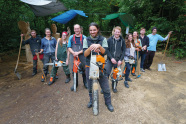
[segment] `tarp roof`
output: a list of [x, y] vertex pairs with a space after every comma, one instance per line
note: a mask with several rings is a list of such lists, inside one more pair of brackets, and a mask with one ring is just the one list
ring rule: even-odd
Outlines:
[[52, 20], [59, 23], [64, 24], [65, 24], [71, 20], [72, 19], [78, 14], [85, 17], [89, 17], [87, 16], [86, 16], [84, 12], [80, 10], [70, 10], [62, 14], [51, 19]]
[[[66, 7], [62, 4], [64, 3], [62, 3], [58, 0], [50, 0], [50, 2], [48, 4], [42, 5], [46, 2], [44, 1], [41, 2], [41, 0], [39, 4], [38, 2], [37, 4], [36, 0], [32, 1], [33, 2], [29, 3], [28, 2], [29, 1], [31, 0], [25, 0], [23, 1], [21, 1], [26, 3], [27, 3], [30, 7], [35, 15], [38, 16], [45, 16], [55, 13], [66, 10]], [[34, 1], [36, 2], [36, 3], [35, 4]], [[25, 1], [26, 1], [28, 1], [26, 2]]]
[[133, 27], [134, 23], [133, 25], [134, 17], [131, 16], [131, 15], [124, 13], [113, 13], [115, 14], [110, 14], [108, 15], [104, 18], [101, 19], [108, 20], [118, 18], [120, 19], [123, 24], [127, 27], [128, 26]]

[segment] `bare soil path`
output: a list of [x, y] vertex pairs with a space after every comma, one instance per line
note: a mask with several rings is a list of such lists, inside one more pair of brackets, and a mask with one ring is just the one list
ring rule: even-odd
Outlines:
[[[73, 81], [67, 84], [64, 83], [65, 79], [65, 75], [61, 67], [58, 72], [59, 78], [53, 85], [49, 86], [40, 81], [41, 75], [41, 71], [39, 71], [37, 75], [33, 77], [31, 76], [32, 68], [29, 68], [23, 71], [23, 67], [19, 67], [18, 72], [20, 72], [22, 76], [22, 80], [17, 80], [13, 72], [15, 65], [17, 56], [14, 56], [10, 59], [5, 58], [1, 64], [0, 62], [0, 124], [24, 124], [28, 123], [37, 124], [49, 123], [47, 124], [93, 124], [101, 123], [118, 124], [132, 124], [136, 123], [149, 124], [186, 124], [186, 60], [178, 61], [170, 57], [166, 57], [165, 62], [167, 70], [166, 72], [157, 72], [157, 64], [161, 61], [162, 54], [157, 52], [155, 56], [151, 71], [146, 70], [146, 73], [141, 73], [141, 77], [137, 79], [132, 78], [134, 82], [129, 82], [130, 88], [128, 89], [124, 87], [123, 81], [120, 81], [118, 85], [118, 93], [114, 94], [112, 91], [112, 103], [115, 109], [114, 113], [109, 112], [104, 104], [103, 96], [100, 93], [100, 112], [98, 116], [93, 116], [92, 109], [88, 109], [86, 106], [89, 100], [88, 91], [83, 86], [81, 75], [78, 90], [76, 93], [70, 91]], [[26, 60], [22, 55], [21, 60]], [[49, 76], [46, 81], [49, 82]]]

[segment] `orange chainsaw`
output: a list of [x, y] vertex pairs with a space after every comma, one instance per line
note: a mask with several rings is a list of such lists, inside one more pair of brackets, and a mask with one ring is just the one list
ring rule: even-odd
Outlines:
[[115, 90], [118, 82], [119, 81], [123, 80], [122, 75], [121, 67], [119, 65], [118, 67], [114, 69], [112, 74], [111, 75], [111, 81], [114, 82], [114, 87], [113, 87]]
[[81, 63], [79, 57], [74, 57], [73, 66], [74, 80], [73, 79], [74, 92], [76, 92], [76, 87], [78, 80], [78, 74], [79, 66]]

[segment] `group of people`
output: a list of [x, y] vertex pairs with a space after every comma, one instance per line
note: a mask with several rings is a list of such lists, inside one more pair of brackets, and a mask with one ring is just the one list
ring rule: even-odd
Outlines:
[[[120, 67], [125, 61], [125, 68], [124, 66], [123, 76], [125, 76], [124, 87], [129, 88], [128, 81], [133, 81], [129, 77], [130, 71], [133, 76], [136, 76], [135, 72], [137, 63], [136, 60], [137, 57], [141, 57], [140, 68], [141, 72], [145, 72], [145, 69], [151, 70], [150, 67], [153, 61], [153, 57], [154, 57], [158, 40], [162, 41], [167, 40], [171, 32], [164, 38], [157, 34], [157, 27], [152, 28], [152, 34], [145, 36], [145, 28], [141, 28], [139, 36], [138, 31], [134, 31], [133, 34], [127, 34], [125, 38], [122, 37], [121, 32], [121, 27], [117, 26], [113, 28], [113, 34], [108, 40], [100, 34], [100, 29], [97, 23], [92, 22], [89, 26], [89, 32], [90, 36], [87, 37], [81, 34], [81, 27], [78, 23], [74, 25], [74, 30], [75, 34], [71, 35], [67, 40], [67, 32], [62, 32], [62, 36], [58, 40], [51, 36], [51, 32], [49, 28], [46, 28], [45, 31], [46, 36], [42, 39], [36, 36], [36, 31], [34, 30], [31, 31], [31, 38], [22, 43], [25, 44], [29, 44], [33, 55], [33, 75], [37, 74], [37, 64], [36, 49], [39, 50], [40, 58], [43, 62], [43, 70], [46, 77], [48, 73], [48, 66], [45, 64], [55, 60], [65, 62], [65, 66], [62, 67], [66, 75], [66, 79], [65, 83], [67, 83], [71, 80], [70, 75], [70, 70], [73, 70], [73, 59], [77, 57], [79, 58], [82, 66], [81, 71], [84, 86], [87, 90], [88, 87], [89, 97], [90, 98], [87, 107], [91, 109], [93, 100], [92, 97], [92, 86], [93, 84], [92, 79], [89, 78], [90, 63], [91, 59], [91, 55], [99, 55], [103, 56], [107, 55], [107, 58], [105, 68], [106, 72], [104, 75], [100, 75], [98, 81], [102, 90], [103, 96], [104, 94], [105, 104], [109, 111], [113, 112], [114, 109], [111, 103], [111, 96], [109, 84], [109, 77], [113, 68]], [[58, 67], [53, 67], [50, 74], [50, 80], [48, 84], [49, 85], [53, 84], [58, 77], [57, 73]], [[112, 89], [115, 94], [117, 90], [114, 86], [112, 81]], [[44, 81], [44, 75], [43, 75], [41, 81]], [[72, 85], [71, 89], [73, 92], [74, 88]], [[78, 84], [75, 86], [78, 87]]]

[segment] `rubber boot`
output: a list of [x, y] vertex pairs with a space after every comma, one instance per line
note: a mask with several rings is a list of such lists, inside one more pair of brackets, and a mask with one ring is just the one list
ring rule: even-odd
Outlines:
[[88, 85], [86, 79], [86, 75], [84, 74], [82, 74], [84, 86], [87, 90], [88, 89]]
[[126, 81], [124, 81], [124, 84], [126, 88], [129, 88], [128, 82]]
[[49, 85], [53, 84], [55, 82], [53, 77], [50, 77], [50, 80], [48, 84]]
[[[76, 89], [78, 86], [78, 73], [76, 73]], [[71, 91], [74, 91], [74, 86], [72, 86], [71, 89]]]
[[114, 109], [111, 103], [111, 95], [109, 91], [109, 93], [105, 93], [104, 91], [105, 106], [106, 105], [108, 110], [111, 112], [115, 111], [114, 110]]
[[70, 74], [67, 74], [66, 77], [65, 83], [66, 83], [70, 82], [71, 78], [70, 79]]
[[36, 72], [34, 72], [33, 71], [32, 76], [35, 76], [37, 74], [37, 70]]

